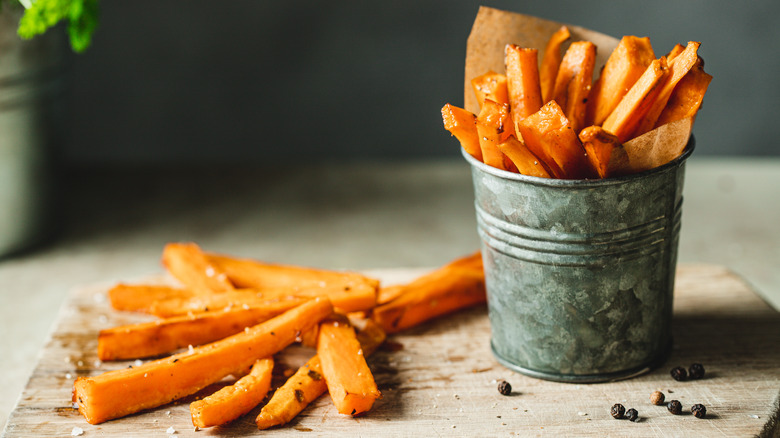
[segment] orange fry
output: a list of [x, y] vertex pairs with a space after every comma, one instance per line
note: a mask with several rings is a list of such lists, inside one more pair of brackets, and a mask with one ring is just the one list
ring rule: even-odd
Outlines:
[[680, 81], [675, 88], [657, 122], [655, 128], [665, 124], [689, 117], [694, 117], [701, 105], [709, 84], [713, 78], [703, 70], [703, 61], [699, 58], [696, 64]]
[[596, 172], [591, 167], [586, 155], [585, 151], [560, 106], [553, 100], [544, 105], [538, 112], [523, 120], [520, 125], [520, 131], [526, 145], [531, 152], [542, 160], [556, 178], [571, 179], [578, 179], [596, 177]]
[[482, 152], [483, 162], [488, 165], [503, 170], [507, 170], [504, 156], [496, 146], [507, 137], [509, 132], [513, 132], [512, 123], [510, 118], [508, 105], [497, 103], [487, 98], [483, 104], [479, 115], [477, 118], [477, 131]]
[[538, 65], [538, 53], [537, 49], [522, 48], [516, 45], [510, 44], [505, 47], [505, 61], [510, 110], [513, 123], [515, 128], [522, 119], [538, 111], [542, 104]]
[[247, 327], [251, 327], [278, 315], [302, 303], [292, 300], [264, 307], [246, 308], [238, 306], [229, 310], [218, 310], [184, 316], [177, 316], [151, 322], [120, 326], [101, 330], [98, 336], [98, 358], [103, 361], [135, 359], [157, 356], [183, 348], [201, 345], [218, 340], [243, 331]]
[[580, 132], [579, 137], [586, 151], [592, 166], [598, 173], [600, 178], [605, 178], [612, 176], [621, 174], [627, 171], [629, 164], [628, 156], [623, 146], [616, 137], [598, 126], [591, 126], [584, 129]]
[[323, 374], [331, 397], [339, 413], [350, 415], [358, 415], [370, 410], [376, 399], [380, 398], [381, 394], [365, 359], [365, 355], [357, 338], [354, 328], [347, 322], [330, 320], [321, 323], [317, 346], [317, 354], [320, 359]]
[[481, 108], [486, 98], [500, 104], [506, 104], [510, 101], [508, 100], [507, 79], [505, 75], [492, 71], [486, 73], [471, 80], [472, 85], [479, 104]]
[[664, 56], [653, 61], [607, 118], [603, 124], [603, 128], [618, 137], [619, 141], [623, 143], [630, 139], [640, 121], [649, 110], [669, 70]]
[[288, 288], [308, 289], [312, 290], [318, 288], [330, 289], [343, 288], [345, 292], [360, 290], [376, 290], [379, 284], [378, 280], [356, 273], [287, 265], [267, 263], [250, 259], [235, 258], [217, 254], [209, 253], [208, 258], [214, 265], [225, 272], [232, 283], [239, 288], [251, 288], [261, 290], [269, 288]]
[[407, 285], [399, 296], [391, 301], [375, 308], [372, 317], [387, 333], [394, 333], [417, 325], [434, 318], [467, 307], [486, 302], [484, 275], [481, 254], [477, 253], [454, 261], [430, 273], [420, 277]]
[[570, 38], [570, 30], [565, 26], [563, 26], [555, 32], [548, 41], [546, 46], [542, 60], [539, 74], [542, 97], [542, 102], [545, 103], [552, 99], [559, 67], [561, 60], [561, 48], [563, 43]]
[[264, 399], [270, 388], [274, 363], [272, 358], [265, 358], [255, 362], [251, 369], [250, 373], [240, 379], [233, 384], [222, 388], [218, 391], [200, 400], [195, 401], [190, 404], [190, 409], [193, 425], [197, 428], [205, 428], [222, 425], [234, 420], [250, 411]]
[[234, 289], [233, 285], [228, 279], [224, 272], [210, 262], [198, 246], [193, 243], [168, 243], [164, 249], [162, 259], [163, 263], [169, 272], [187, 288], [197, 294], [208, 294], [216, 292], [226, 292]]
[[167, 286], [145, 285], [136, 285], [118, 284], [108, 291], [108, 296], [112, 307], [116, 310], [144, 312], [149, 313], [152, 305], [157, 301], [175, 298], [189, 298], [193, 296], [193, 293], [187, 290]]
[[550, 178], [551, 176], [549, 172], [539, 158], [534, 155], [525, 145], [525, 144], [514, 137], [509, 137], [503, 142], [497, 145], [498, 149], [514, 163], [520, 174], [545, 178]]
[[477, 116], [466, 110], [452, 105], [448, 103], [441, 110], [444, 124], [444, 128], [457, 138], [464, 150], [479, 161], [482, 161], [482, 154], [479, 141], [476, 124]]
[[584, 41], [579, 41], [571, 44], [564, 55], [559, 68], [552, 97], [563, 109], [572, 129], [577, 133], [584, 125], [588, 95], [590, 91], [596, 55], [596, 46], [592, 42]]
[[682, 45], [678, 43], [674, 46], [670, 52], [666, 55], [667, 61], [670, 62], [677, 56], [685, 50], [685, 46]]
[[669, 73], [665, 79], [654, 99], [652, 105], [645, 116], [641, 120], [632, 136], [635, 137], [641, 135], [653, 129], [661, 113], [665, 108], [672, 93], [678, 83], [694, 66], [698, 60], [697, 52], [700, 42], [689, 42], [685, 49], [669, 62]]
[[641, 38], [634, 36], [624, 36], [611, 54], [603, 68], [598, 79], [594, 84], [588, 99], [586, 114], [586, 126], [601, 125], [633, 85], [644, 72], [655, 57], [649, 38], [645, 37]]

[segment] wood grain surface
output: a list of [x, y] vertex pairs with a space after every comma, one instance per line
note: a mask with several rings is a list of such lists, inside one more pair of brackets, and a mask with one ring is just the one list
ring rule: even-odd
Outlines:
[[[73, 381], [77, 376], [93, 375], [134, 364], [130, 362], [99, 363], [96, 356], [98, 330], [144, 318], [110, 310], [105, 294], [111, 284], [75, 288], [66, 302], [29, 381], [7, 423], [3, 436], [69, 436], [78, 427], [85, 436], [170, 436], [169, 427], [179, 436], [376, 436], [775, 436], [780, 436], [777, 418], [780, 395], [780, 314], [764, 303], [745, 282], [723, 267], [707, 265], [681, 265], [678, 270], [675, 298], [674, 348], [667, 362], [657, 370], [631, 380], [587, 385], [548, 382], [519, 375], [504, 368], [493, 359], [489, 347], [490, 328], [485, 307], [464, 311], [391, 337], [387, 345], [368, 360], [384, 396], [366, 416], [355, 418], [338, 414], [327, 395], [319, 398], [288, 426], [258, 432], [253, 421], [259, 409], [223, 428], [196, 431], [190, 420], [188, 400], [98, 425], [88, 425], [70, 404]], [[314, 352], [297, 346], [277, 355], [276, 385], [282, 381], [283, 368], [294, 368]], [[669, 368], [679, 365], [687, 367], [695, 361], [704, 364], [707, 373], [703, 380], [679, 382], [670, 379]], [[650, 405], [648, 396], [657, 389], [682, 402], [686, 415], [670, 415], [665, 407]], [[419, 275], [422, 271], [401, 269], [371, 272], [386, 284], [405, 282]], [[614, 402], [638, 409], [640, 421], [613, 420], [608, 412]], [[688, 412], [693, 403], [703, 403], [708, 409], [707, 419], [697, 419]], [[496, 383], [504, 378], [514, 387], [511, 396], [499, 395]]]

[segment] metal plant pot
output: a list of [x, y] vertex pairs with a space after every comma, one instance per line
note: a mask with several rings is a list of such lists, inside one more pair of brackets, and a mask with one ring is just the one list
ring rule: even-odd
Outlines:
[[16, 33], [21, 12], [6, 5], [0, 13], [0, 257], [26, 249], [48, 236], [51, 229], [53, 174], [53, 142], [59, 139], [61, 112], [63, 49], [62, 32], [53, 31], [29, 41], [21, 40]]

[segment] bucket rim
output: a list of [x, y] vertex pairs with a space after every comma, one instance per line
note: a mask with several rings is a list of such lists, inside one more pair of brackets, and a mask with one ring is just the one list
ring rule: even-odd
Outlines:
[[563, 187], [584, 186], [591, 187], [621, 184], [632, 180], [644, 178], [657, 173], [661, 173], [676, 167], [682, 166], [692, 153], [695, 148], [695, 138], [692, 133], [682, 153], [674, 159], [660, 166], [644, 171], [632, 174], [600, 179], [568, 179], [546, 178], [524, 175], [496, 168], [488, 165], [474, 158], [461, 147], [461, 153], [466, 160], [472, 167], [484, 172], [503, 179], [510, 180], [543, 186], [558, 187]]

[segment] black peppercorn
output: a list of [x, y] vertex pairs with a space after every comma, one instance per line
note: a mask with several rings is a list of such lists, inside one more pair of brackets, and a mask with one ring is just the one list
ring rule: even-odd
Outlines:
[[690, 366], [688, 372], [690, 380], [691, 379], [699, 379], [703, 378], [705, 371], [703, 366], [699, 363], [695, 363]]
[[621, 419], [624, 415], [626, 411], [625, 412], [625, 407], [621, 404], [614, 404], [611, 409], [611, 414], [613, 418], [617, 419]]
[[506, 396], [511, 394], [512, 389], [511, 384], [504, 380], [503, 380], [499, 382], [498, 386], [498, 390], [501, 394]]
[[636, 409], [632, 408], [627, 410], [624, 417], [631, 421], [636, 421], [638, 418], [638, 412]]
[[673, 379], [677, 381], [682, 381], [686, 380], [687, 376], [687, 374], [686, 370], [682, 367], [676, 367], [671, 369], [670, 373]]
[[682, 413], [682, 404], [677, 400], [672, 400], [668, 403], [667, 407], [670, 413], [675, 414], [673, 415], [678, 415]]
[[700, 404], [696, 404], [691, 407], [691, 413], [697, 418], [702, 419], [706, 417], [706, 408], [704, 405]]

